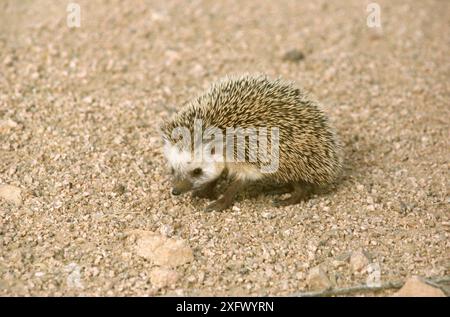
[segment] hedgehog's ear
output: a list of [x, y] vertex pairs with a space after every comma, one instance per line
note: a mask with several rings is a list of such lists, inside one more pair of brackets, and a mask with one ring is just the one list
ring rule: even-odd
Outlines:
[[216, 147], [215, 146], [214, 141], [208, 141], [203, 143], [203, 151], [209, 155], [215, 155], [216, 151]]
[[221, 139], [215, 138], [214, 139], [207, 141], [203, 146], [203, 153], [212, 160], [214, 161], [222, 159], [223, 151], [223, 143]]
[[222, 131], [216, 127], [208, 127], [205, 131], [203, 137], [203, 141], [210, 150], [212, 155], [216, 154], [219, 150], [219, 149], [223, 149], [224, 136]]

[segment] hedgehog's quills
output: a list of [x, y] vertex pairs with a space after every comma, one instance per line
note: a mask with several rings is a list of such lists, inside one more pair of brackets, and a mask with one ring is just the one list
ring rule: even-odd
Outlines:
[[[341, 168], [341, 160], [339, 144], [324, 114], [320, 109], [318, 103], [311, 99], [304, 91], [280, 80], [270, 80], [266, 77], [245, 75], [240, 77], [226, 78], [212, 85], [208, 91], [192, 100], [172, 119], [163, 126], [164, 153], [171, 167], [173, 176], [173, 185], [172, 194], [177, 195], [193, 189], [195, 196], [213, 199], [215, 186], [220, 176], [226, 172], [231, 182], [221, 197], [208, 206], [206, 210], [222, 210], [231, 206], [236, 194], [250, 182], [259, 181], [290, 185], [292, 197], [274, 202], [276, 206], [284, 206], [297, 203], [308, 198], [315, 186], [327, 184], [335, 180]], [[275, 169], [267, 170], [267, 162], [272, 158], [263, 151], [254, 151], [248, 134], [239, 140], [239, 133], [230, 139], [226, 137], [210, 137], [219, 135], [223, 136], [227, 135], [227, 128], [237, 131], [277, 131], [277, 138], [268, 132], [267, 147], [276, 156]], [[262, 148], [263, 142], [258, 138], [256, 142], [258, 149]], [[198, 129], [205, 133], [198, 135]], [[227, 152], [231, 148], [232, 156]], [[235, 160], [241, 153], [240, 160]], [[239, 152], [239, 145], [243, 151]]]

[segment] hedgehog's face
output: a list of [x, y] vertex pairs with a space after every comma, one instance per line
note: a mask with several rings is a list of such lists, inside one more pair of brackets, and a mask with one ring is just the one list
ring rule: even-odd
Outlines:
[[215, 180], [222, 174], [223, 168], [223, 164], [220, 164], [219, 157], [215, 157], [215, 160], [210, 158], [202, 160], [194, 159], [195, 155], [192, 155], [190, 151], [184, 150], [175, 145], [168, 143], [166, 143], [164, 147], [164, 153], [171, 169], [172, 179], [172, 195], [179, 195], [188, 191], [198, 189], [210, 182]]

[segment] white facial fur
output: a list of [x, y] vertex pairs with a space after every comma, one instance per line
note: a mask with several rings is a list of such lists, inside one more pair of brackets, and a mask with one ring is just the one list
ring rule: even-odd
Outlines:
[[[164, 145], [164, 154], [170, 166], [174, 169], [175, 173], [178, 177], [188, 179], [196, 189], [202, 185], [212, 181], [220, 176], [224, 167], [223, 160], [224, 159], [218, 156], [210, 155], [210, 149], [208, 146], [204, 146], [203, 153], [204, 155], [200, 156], [200, 160], [193, 154], [190, 151], [182, 149], [178, 146], [166, 141]], [[202, 174], [194, 178], [190, 173], [197, 168], [202, 168]]]

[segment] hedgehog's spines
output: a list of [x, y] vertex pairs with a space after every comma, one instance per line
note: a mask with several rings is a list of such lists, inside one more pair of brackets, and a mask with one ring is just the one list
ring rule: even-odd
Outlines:
[[[195, 118], [202, 119], [205, 125], [223, 128], [228, 127], [267, 127], [269, 131], [273, 127], [279, 128], [280, 134], [280, 146], [279, 169], [274, 173], [265, 175], [278, 182], [286, 182], [305, 181], [310, 183], [321, 184], [329, 183], [335, 179], [341, 168], [342, 161], [340, 144], [337, 139], [336, 134], [317, 102], [306, 92], [294, 86], [292, 82], [279, 79], [271, 80], [263, 74], [251, 75], [228, 76], [211, 85], [207, 91], [190, 101], [166, 126], [164, 131], [167, 135], [174, 127], [185, 126], [193, 133], [193, 123]], [[257, 167], [261, 166], [261, 162], [256, 162]]]

